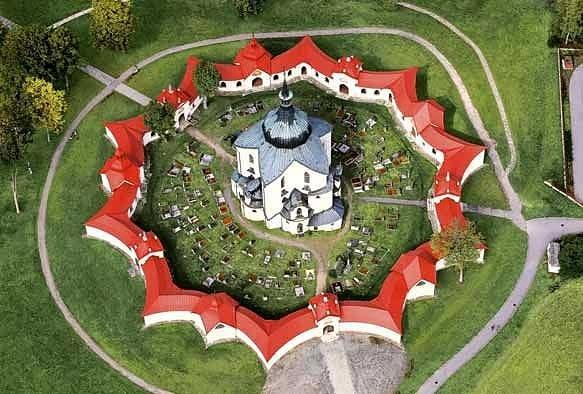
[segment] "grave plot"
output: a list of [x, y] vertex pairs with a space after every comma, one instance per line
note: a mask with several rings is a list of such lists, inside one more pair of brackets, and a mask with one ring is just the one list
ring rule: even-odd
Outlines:
[[176, 282], [185, 287], [210, 292], [225, 291], [245, 305], [268, 317], [281, 315], [305, 305], [315, 290], [315, 261], [309, 253], [253, 237], [241, 224], [235, 221], [226, 202], [222, 191], [225, 186], [225, 175], [229, 172], [209, 148], [194, 141], [184, 133], [167, 142], [159, 144], [154, 148], [152, 166], [153, 173], [146, 208], [141, 215], [160, 234], [167, 248], [172, 271]]
[[431, 233], [431, 229], [423, 209], [412, 207], [401, 207], [372, 204], [356, 203], [354, 207], [350, 230], [335, 246], [329, 258], [328, 265], [332, 292], [338, 293], [342, 298], [373, 298], [378, 291], [379, 287], [397, 258], [402, 254], [426, 240]]

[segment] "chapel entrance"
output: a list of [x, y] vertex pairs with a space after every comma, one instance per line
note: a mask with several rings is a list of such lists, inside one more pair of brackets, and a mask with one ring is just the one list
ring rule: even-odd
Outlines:
[[349, 93], [349, 88], [344, 84], [340, 84], [339, 87], [339, 91], [341, 94], [345, 94], [348, 95]]
[[252, 80], [252, 86], [255, 87], [259, 87], [263, 85], [263, 81], [262, 78], [258, 77]]

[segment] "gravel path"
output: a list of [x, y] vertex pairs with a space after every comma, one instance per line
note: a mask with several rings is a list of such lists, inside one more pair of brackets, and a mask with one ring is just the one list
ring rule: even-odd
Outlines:
[[509, 174], [514, 170], [517, 160], [517, 151], [514, 143], [509, 121], [507, 117], [503, 101], [496, 84], [495, 79], [486, 58], [479, 47], [467, 36], [459, 29], [445, 18], [427, 9], [405, 2], [400, 2], [397, 4], [409, 9], [429, 16], [445, 26], [464, 41], [476, 54], [482, 66], [493, 94], [504, 129], [506, 138], [510, 153], [510, 160], [505, 172]]
[[75, 19], [92, 12], [93, 8], [87, 8], [71, 15], [51, 25], [52, 28], [55, 28], [65, 24]]

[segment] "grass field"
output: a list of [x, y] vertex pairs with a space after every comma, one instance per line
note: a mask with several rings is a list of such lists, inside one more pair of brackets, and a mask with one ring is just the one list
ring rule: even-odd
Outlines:
[[143, 305], [144, 285], [141, 279], [128, 277], [126, 258], [101, 241], [84, 239], [82, 225], [105, 201], [106, 197], [99, 188], [98, 170], [114, 150], [104, 137], [103, 121], [108, 120], [123, 119], [139, 113], [140, 108], [123, 97], [116, 95], [109, 98], [88, 116], [80, 127], [80, 137], [67, 148], [55, 180], [49, 201], [47, 239], [52, 268], [63, 297], [82, 325], [103, 348], [122, 364], [146, 380], [177, 392], [191, 392], [194, 386], [202, 392], [258, 392], [263, 382], [263, 371], [254, 353], [242, 344], [224, 344], [205, 350], [202, 339], [190, 325], [166, 325], [144, 330], [140, 312]]
[[469, 341], [483, 326], [501, 305], [510, 292], [522, 268], [526, 249], [526, 235], [506, 220], [474, 215], [469, 215], [470, 220], [475, 221], [480, 232], [485, 236], [489, 248], [486, 254], [484, 265], [473, 265], [466, 271], [464, 283], [460, 285], [457, 281], [457, 273], [454, 268], [442, 271], [438, 275], [437, 298], [429, 300], [410, 303], [406, 308], [404, 327], [404, 345], [413, 366], [410, 376], [403, 382], [399, 389], [401, 393], [413, 393], [431, 373]]
[[50, 0], [41, 2], [17, 0], [2, 0], [0, 3], [0, 15], [8, 18], [14, 22], [21, 25], [35, 23], [45, 25], [49, 25], [58, 21], [70, 15], [87, 8], [91, 7], [91, 0]]
[[[11, 168], [0, 163], [0, 181], [3, 186], [0, 190], [0, 253], [3, 257], [0, 261], [0, 268], [3, 273], [0, 289], [2, 321], [0, 325], [0, 361], [2, 368], [0, 383], [0, 392], [9, 393], [70, 393], [79, 392], [102, 393], [136, 393], [140, 392], [133, 384], [121, 378], [86, 348], [66, 323], [50, 296], [42, 275], [37, 249], [36, 232], [36, 220], [41, 188], [44, 183], [50, 157], [55, 146], [56, 138], [51, 144], [47, 144], [45, 134], [38, 134], [23, 161], [17, 165], [19, 200], [22, 211], [20, 215], [15, 214], [9, 183]], [[78, 73], [73, 76], [72, 89], [67, 97], [71, 103], [67, 116], [68, 122], [91, 96], [98, 92], [100, 85], [88, 77]], [[34, 172], [30, 176], [26, 170], [27, 161]]]

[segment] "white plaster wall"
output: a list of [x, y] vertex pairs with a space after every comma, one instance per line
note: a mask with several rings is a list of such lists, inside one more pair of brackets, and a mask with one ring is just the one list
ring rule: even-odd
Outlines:
[[444, 153], [439, 150], [435, 149], [435, 153], [433, 152], [434, 148], [427, 142], [424, 139], [420, 134], [417, 134], [413, 141], [419, 148], [424, 154], [430, 157], [437, 162], [439, 167], [443, 163], [444, 159]]
[[105, 136], [116, 149], [118, 146], [117, 140], [115, 138], [112, 132], [106, 127], [105, 128]]
[[447, 268], [446, 264], [447, 264], [446, 260], [444, 257], [436, 262], [436, 270], [439, 271]]
[[100, 174], [101, 178], [101, 180], [104, 190], [108, 193], [112, 193], [111, 186], [107, 177], [106, 174]]
[[308, 202], [309, 206], [313, 209], [315, 213], [323, 211], [332, 207], [333, 203], [333, 191], [332, 189], [327, 192], [316, 195], [308, 195]]
[[480, 168], [484, 163], [485, 151], [483, 151], [473, 159], [470, 164], [467, 168], [463, 175], [462, 180], [462, 184], [466, 181], [468, 177]]
[[351, 332], [367, 334], [378, 336], [394, 342], [400, 345], [401, 343], [401, 335], [396, 332], [377, 325], [365, 323], [355, 322], [343, 322], [341, 321], [339, 325], [340, 332]]
[[155, 256], [162, 258], [164, 257], [164, 251], [162, 250], [158, 251], [153, 251], [147, 254], [138, 261], [138, 263], [140, 266], [146, 263], [149, 258]]
[[418, 286], [413, 286], [408, 292], [406, 298], [408, 300], [414, 300], [420, 298], [434, 297], [435, 293], [435, 284], [425, 281], [424, 280], [425, 284]]
[[448, 198], [453, 200], [456, 202], [460, 202], [460, 197], [450, 193], [447, 193], [442, 195], [433, 197], [432, 199], [434, 204], [436, 204], [438, 203], [442, 200], [446, 198]]
[[137, 257], [134, 250], [126, 245], [121, 241], [112, 235], [97, 228], [85, 224], [86, 233], [89, 238], [97, 239], [105, 242], [124, 253], [130, 259], [137, 263]]
[[340, 219], [336, 221], [327, 225], [317, 227], [317, 230], [313, 227], [315, 226], [310, 226], [310, 230], [322, 231], [334, 231], [340, 229], [342, 225], [342, 220]]
[[241, 209], [244, 217], [252, 221], [261, 221], [265, 220], [265, 217], [264, 212], [262, 208], [253, 208], [246, 206], [244, 202], [241, 202]]
[[[258, 150], [251, 148], [236, 148], [237, 154], [238, 171], [242, 176], [248, 177], [251, 175], [255, 178], [261, 177], [259, 163]], [[250, 167], [254, 169], [254, 174], [249, 171]], [[251, 163], [250, 156], [253, 157], [253, 163]]]
[[299, 221], [289, 221], [284, 218], [283, 217], [281, 221], [282, 223], [281, 228], [285, 231], [287, 231], [293, 234], [298, 234], [298, 224], [302, 224], [303, 228], [303, 232], [305, 232], [309, 230], [308, 226], [309, 220], [307, 218], [303, 220]]
[[215, 327], [210, 330], [206, 335], [206, 343], [207, 347], [220, 343], [236, 341], [237, 339], [237, 330], [233, 327], [229, 325], [222, 323], [218, 323], [224, 326], [220, 328]]
[[268, 229], [281, 228], [282, 226], [282, 219], [280, 214], [278, 214], [272, 217], [273, 218], [266, 219], [266, 226]]
[[206, 337], [204, 326], [202, 320], [198, 314], [188, 311], [168, 311], [164, 312], [156, 313], [144, 316], [145, 327], [149, 327], [153, 325], [174, 322], [188, 322], [193, 323], [196, 329], [206, 341], [205, 337]]

